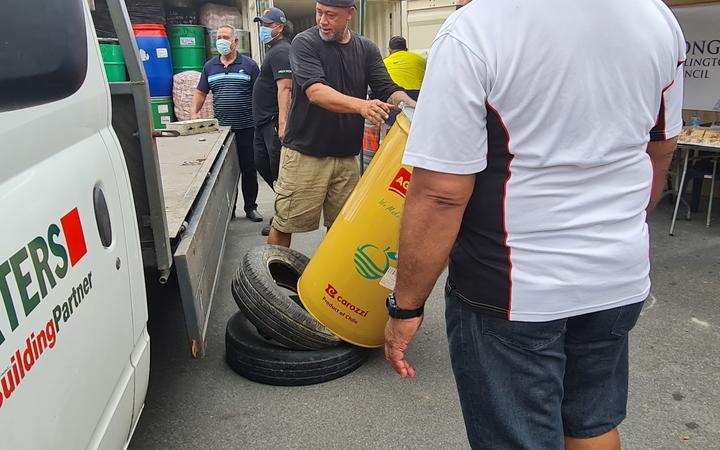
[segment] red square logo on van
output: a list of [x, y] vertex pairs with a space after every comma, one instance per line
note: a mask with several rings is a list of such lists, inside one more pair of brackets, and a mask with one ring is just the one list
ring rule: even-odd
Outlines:
[[84, 256], [87, 252], [87, 248], [83, 230], [78, 210], [79, 209], [75, 208], [61, 218], [61, 223], [67, 244], [70, 258], [71, 266], [75, 266]]
[[389, 187], [388, 190], [394, 192], [403, 197], [406, 195], [409, 184], [411, 177], [411, 172], [403, 167], [401, 167], [394, 178]]

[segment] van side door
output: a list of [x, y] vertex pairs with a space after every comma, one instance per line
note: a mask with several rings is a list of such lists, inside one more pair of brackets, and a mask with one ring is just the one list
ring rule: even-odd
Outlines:
[[83, 448], [98, 444], [98, 434], [112, 436], [124, 444], [131, 427], [133, 404], [133, 368], [129, 359], [134, 345], [131, 289], [128, 263], [128, 240], [138, 238], [126, 235], [121, 204], [122, 193], [111, 155], [102, 134], [110, 122], [109, 95], [85, 0], [59, 0], [41, 3], [18, 0], [3, 2], [0, 24], [0, 208], [4, 220], [0, 220], [0, 424], [3, 448]]

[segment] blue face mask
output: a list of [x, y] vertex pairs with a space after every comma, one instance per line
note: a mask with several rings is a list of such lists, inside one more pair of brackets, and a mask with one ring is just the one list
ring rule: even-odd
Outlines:
[[270, 43], [273, 39], [272, 33], [272, 29], [267, 27], [260, 27], [259, 34], [260, 41], [264, 44], [266, 44]]
[[229, 40], [223, 39], [217, 39], [216, 43], [216, 47], [218, 51], [221, 55], [225, 56], [231, 53], [231, 43]]

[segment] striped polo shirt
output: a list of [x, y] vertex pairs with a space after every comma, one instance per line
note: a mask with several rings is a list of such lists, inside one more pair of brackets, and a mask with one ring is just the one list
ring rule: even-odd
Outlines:
[[221, 61], [219, 56], [211, 59], [204, 66], [197, 89], [205, 93], [212, 91], [213, 95], [213, 104], [215, 115], [221, 126], [229, 126], [234, 130], [246, 129], [254, 127], [252, 108], [252, 98], [253, 86], [259, 74], [259, 69], [255, 61], [242, 55], [238, 54], [236, 60], [226, 67]]

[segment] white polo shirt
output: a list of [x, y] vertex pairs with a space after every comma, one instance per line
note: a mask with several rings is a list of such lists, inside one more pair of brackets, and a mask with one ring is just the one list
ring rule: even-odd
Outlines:
[[426, 76], [414, 117], [403, 163], [441, 173], [476, 174], [476, 184], [451, 258], [449, 282], [461, 300], [483, 311], [520, 321], [546, 321], [613, 308], [644, 300], [649, 294], [649, 240], [645, 209], [649, 202], [653, 171], [646, 149], [649, 139], [662, 140], [676, 136], [681, 129], [682, 65], [686, 54], [681, 29], [669, 9], [660, 0], [552, 0], [475, 0], [449, 17], [430, 50]]

